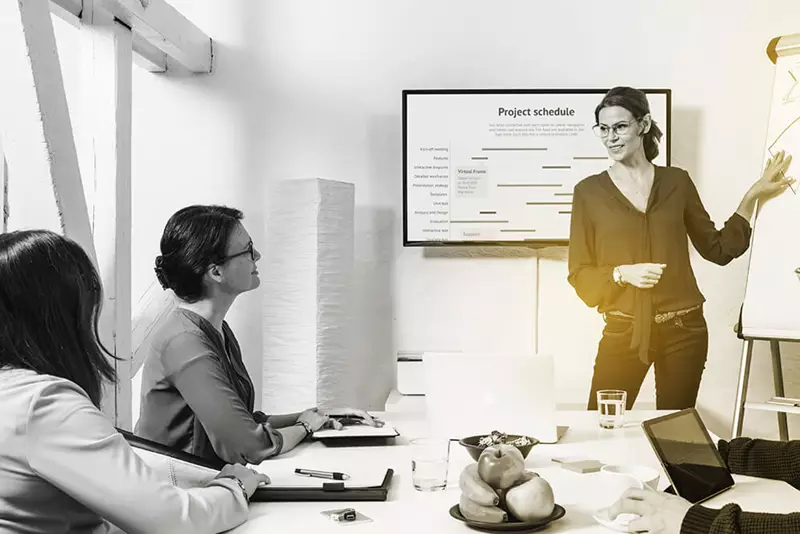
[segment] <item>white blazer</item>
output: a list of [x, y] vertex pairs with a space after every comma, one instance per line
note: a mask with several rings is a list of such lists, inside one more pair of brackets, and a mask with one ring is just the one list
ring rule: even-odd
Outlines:
[[71, 381], [30, 371], [5, 367], [0, 370], [0, 494], [0, 533], [57, 533], [96, 534], [121, 531], [131, 534], [151, 534], [216, 533], [234, 528], [247, 520], [248, 505], [239, 485], [232, 479], [212, 480], [207, 487], [187, 489], [174, 486], [168, 478], [157, 473], [142, 460], [106, 417], [92, 403], [84, 391]]

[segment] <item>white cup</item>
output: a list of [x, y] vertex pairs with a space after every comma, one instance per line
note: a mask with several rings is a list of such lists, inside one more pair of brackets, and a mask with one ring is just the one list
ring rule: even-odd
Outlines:
[[627, 465], [606, 465], [601, 468], [601, 472], [605, 473], [612, 476], [628, 477], [632, 477], [641, 482], [643, 486], [647, 486], [653, 490], [657, 490], [658, 483], [660, 478], [660, 473], [656, 470], [646, 466], [626, 464]]

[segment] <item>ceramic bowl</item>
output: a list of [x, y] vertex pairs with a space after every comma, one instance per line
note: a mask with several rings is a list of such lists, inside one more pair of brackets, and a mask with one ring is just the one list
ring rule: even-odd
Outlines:
[[[481, 438], [482, 438], [489, 434], [482, 434], [473, 436], [465, 437], [459, 440], [459, 444], [463, 446], [474, 460], [477, 462], [481, 454], [486, 447], [481, 446], [478, 444]], [[526, 458], [534, 446], [539, 443], [538, 439], [532, 437], [526, 436], [531, 443], [527, 445], [520, 446], [514, 445], [521, 453], [524, 459]], [[521, 437], [523, 436], [510, 434], [507, 436], [510, 441]]]

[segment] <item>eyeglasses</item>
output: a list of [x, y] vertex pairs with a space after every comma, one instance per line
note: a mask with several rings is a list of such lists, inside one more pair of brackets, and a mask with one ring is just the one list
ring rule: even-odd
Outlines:
[[256, 257], [256, 253], [251, 240], [248, 244], [246, 249], [241, 252], [231, 255], [222, 258], [218, 263], [221, 264], [226, 262], [236, 257], [248, 254], [250, 255], [252, 261], [255, 261]]
[[592, 127], [592, 129], [596, 136], [602, 138], [608, 137], [609, 132], [613, 130], [614, 134], [620, 136], [625, 135], [632, 124], [638, 122], [638, 118], [633, 121], [625, 121], [616, 123], [612, 127], [602, 124], [597, 124]]

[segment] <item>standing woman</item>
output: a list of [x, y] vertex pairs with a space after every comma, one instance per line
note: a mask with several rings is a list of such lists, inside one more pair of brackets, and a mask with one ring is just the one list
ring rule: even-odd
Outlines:
[[[155, 270], [162, 287], [173, 290], [180, 303], [156, 333], [143, 369], [140, 415], [135, 433], [142, 437], [209, 459], [242, 464], [257, 464], [268, 458], [289, 451], [322, 426], [340, 426], [325, 413], [314, 408], [291, 414], [269, 415], [254, 410], [255, 392], [252, 381], [244, 365], [239, 345], [225, 318], [236, 297], [261, 285], [256, 264], [261, 257], [241, 221], [243, 212], [229, 207], [194, 205], [179, 210], [167, 222], [160, 244], [161, 254], [157, 257]], [[363, 411], [344, 409], [335, 413], [360, 416], [365, 423], [374, 426], [379, 424]]]
[[100, 280], [89, 258], [78, 244], [50, 231], [32, 230], [0, 234], [0, 437], [0, 532], [98, 534], [116, 530], [111, 525], [129, 534], [174, 533], [213, 533], [226, 531], [248, 520], [247, 500], [259, 484], [269, 479], [244, 467], [227, 465], [207, 487], [187, 490], [173, 486], [167, 473], [159, 477], [136, 453], [100, 410], [103, 381], [116, 379], [96, 330], [103, 295]]
[[617, 87], [609, 91], [596, 108], [594, 132], [602, 140], [613, 163], [607, 170], [583, 179], [574, 187], [568, 265], [568, 280], [584, 303], [603, 314], [606, 324], [598, 347], [588, 404], [590, 410], [597, 409], [596, 391], [604, 389], [627, 390], [627, 409], [631, 409], [650, 365], [654, 363], [658, 409], [682, 409], [694, 406], [707, 356], [708, 334], [702, 307], [705, 300], [699, 289], [690, 263], [688, 240], [705, 260], [724, 266], [748, 250], [751, 232], [750, 222], [755, 205], [781, 193], [794, 182], [784, 174], [792, 160], [781, 153], [769, 160], [761, 177], [747, 191], [737, 209], [719, 231], [710, 218], [688, 173], [680, 168], [654, 166], [662, 133], [651, 116], [646, 94], [630, 87]]

